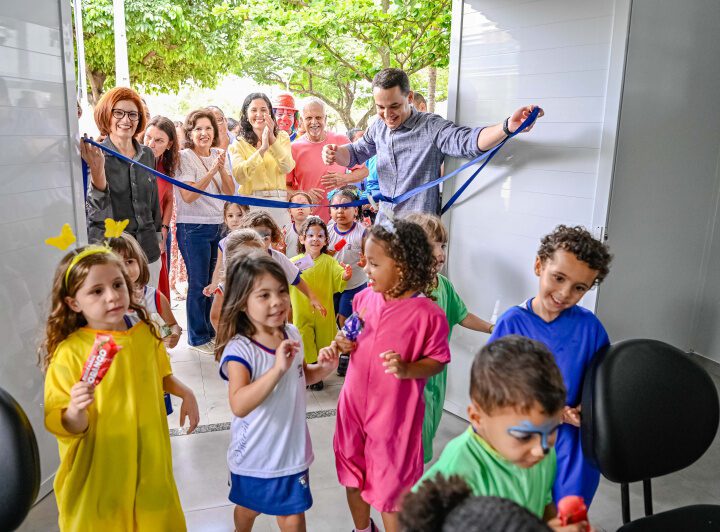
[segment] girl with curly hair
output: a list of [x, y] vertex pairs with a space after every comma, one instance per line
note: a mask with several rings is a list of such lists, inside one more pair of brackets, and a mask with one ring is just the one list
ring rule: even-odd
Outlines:
[[328, 349], [351, 354], [345, 382], [339, 398], [334, 447], [339, 482], [347, 489], [347, 499], [356, 530], [378, 530], [370, 519], [370, 505], [381, 512], [386, 532], [399, 531], [398, 515], [401, 497], [423, 474], [423, 456], [421, 436], [424, 413], [423, 391], [428, 378], [440, 372], [450, 359], [447, 321], [443, 312], [430, 297], [435, 276], [435, 263], [429, 243], [422, 228], [416, 224], [402, 220], [393, 221], [386, 219], [379, 225], [373, 226], [365, 243], [366, 271], [369, 286], [353, 298], [353, 310], [365, 323], [355, 343], [340, 333]]

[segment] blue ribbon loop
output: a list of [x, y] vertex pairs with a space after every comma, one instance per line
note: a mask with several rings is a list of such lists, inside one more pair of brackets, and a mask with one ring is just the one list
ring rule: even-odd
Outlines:
[[[424, 191], [440, 184], [479, 162], [484, 161], [482, 165], [469, 177], [442, 208], [442, 213], [446, 212], [455, 202], [480, 172], [494, 156], [505, 144], [509, 140], [530, 126], [537, 118], [540, 108], [536, 107], [517, 130], [492, 149], [482, 154], [478, 157], [464, 164], [451, 173], [431, 181], [395, 197], [390, 198], [378, 193], [371, 195], [376, 202], [386, 202], [394, 204], [399, 204]], [[242, 205], [270, 208], [288, 208], [327, 207], [327, 204], [305, 204], [259, 198], [252, 196], [213, 194], [199, 189], [161, 173], [154, 169], [127, 157], [89, 138], [83, 137], [83, 141], [102, 150], [111, 156], [128, 163], [144, 169], [157, 177], [182, 189], [215, 199]], [[358, 207], [371, 203], [366, 197], [355, 201], [336, 205], [340, 207]], [[82, 169], [83, 173], [83, 183], [87, 196], [88, 176], [89, 170], [87, 164], [83, 161]]]

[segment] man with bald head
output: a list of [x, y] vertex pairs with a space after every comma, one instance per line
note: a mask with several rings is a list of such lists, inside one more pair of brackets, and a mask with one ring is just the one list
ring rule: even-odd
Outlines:
[[[346, 136], [327, 130], [325, 104], [317, 98], [310, 98], [304, 105], [301, 111], [305, 134], [298, 138], [291, 146], [295, 167], [287, 176], [287, 182], [288, 188], [308, 192], [315, 203], [327, 203], [326, 192], [347, 183], [358, 182], [362, 181], [368, 174], [367, 168], [363, 166], [357, 166], [347, 175], [347, 168], [337, 164], [326, 165], [322, 159], [322, 153], [323, 147], [329, 144], [345, 144], [348, 140]], [[315, 210], [315, 213], [327, 222], [329, 218], [329, 210], [326, 206]]]

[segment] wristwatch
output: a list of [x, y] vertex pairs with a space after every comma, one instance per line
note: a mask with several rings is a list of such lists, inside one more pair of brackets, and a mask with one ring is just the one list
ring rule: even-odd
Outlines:
[[508, 124], [510, 117], [509, 117], [505, 119], [503, 123], [503, 130], [507, 137], [511, 136], [513, 134], [509, 129]]

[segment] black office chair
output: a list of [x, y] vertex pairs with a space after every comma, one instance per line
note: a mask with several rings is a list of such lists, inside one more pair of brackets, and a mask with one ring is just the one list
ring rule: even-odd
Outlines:
[[40, 487], [40, 462], [37, 444], [30, 422], [19, 404], [6, 392], [0, 388], [0, 530], [15, 530], [23, 522], [36, 498]]
[[[656, 340], [637, 339], [619, 342], [602, 350], [594, 359], [586, 374], [583, 388], [581, 440], [584, 454], [610, 480], [621, 484], [623, 532], [650, 531], [720, 531], [720, 505], [692, 505], [653, 515], [651, 485], [651, 478], [668, 474], [685, 468], [701, 457], [713, 441], [718, 427], [720, 409], [717, 392], [711, 377], [684, 352], [670, 345]], [[629, 496], [629, 482], [643, 481], [645, 517], [631, 522]]]

